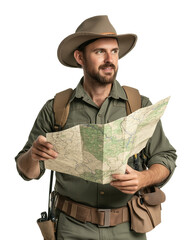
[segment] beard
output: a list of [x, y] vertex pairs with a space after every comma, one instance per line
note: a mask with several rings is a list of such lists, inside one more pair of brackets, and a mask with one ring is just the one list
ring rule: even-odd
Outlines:
[[[98, 71], [95, 70], [90, 68], [88, 62], [85, 63], [84, 69], [86, 73], [89, 77], [90, 78], [94, 81], [102, 85], [106, 85], [109, 84], [114, 83], [117, 74], [118, 68], [116, 68], [114, 64], [110, 63], [102, 64], [104, 65], [99, 66]], [[107, 68], [108, 66], [114, 70], [111, 72], [105, 73], [102, 75], [101, 76], [100, 70]]]

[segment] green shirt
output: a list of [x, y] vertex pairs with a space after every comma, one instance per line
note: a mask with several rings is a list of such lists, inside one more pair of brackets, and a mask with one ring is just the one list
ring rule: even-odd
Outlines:
[[[102, 124], [114, 121], [122, 117], [126, 116], [126, 108], [125, 106], [127, 98], [123, 89], [117, 81], [114, 82], [109, 96], [105, 100], [101, 107], [99, 107], [94, 103], [89, 95], [85, 91], [82, 85], [82, 79], [73, 93], [70, 102], [70, 111], [64, 130], [79, 124]], [[75, 201], [98, 208], [117, 208], [126, 205], [127, 202], [132, 196], [123, 193], [108, 184], [103, 185], [92, 182], [67, 174], [56, 172], [56, 179], [55, 190], [61, 194], [70, 198]], [[139, 170], [143, 170], [143, 165], [149, 167], [153, 164], [161, 164], [168, 168], [171, 172], [170, 177], [175, 169], [175, 162], [176, 158], [175, 149], [170, 144], [164, 133], [160, 122], [159, 122], [153, 135], [139, 155]], [[27, 151], [39, 135], [45, 136], [47, 132], [52, 132], [54, 124], [53, 99], [45, 104], [37, 117], [26, 144], [22, 150], [16, 157], [16, 159], [23, 153]], [[142, 96], [142, 108], [151, 104], [148, 98]], [[39, 178], [44, 174], [45, 170], [43, 161], [40, 161], [40, 166], [41, 172]], [[128, 161], [129, 165], [134, 168], [134, 159], [132, 156]], [[31, 180], [24, 176], [21, 172], [18, 173], [26, 180]], [[161, 186], [169, 180], [170, 176], [165, 182], [160, 185]]]

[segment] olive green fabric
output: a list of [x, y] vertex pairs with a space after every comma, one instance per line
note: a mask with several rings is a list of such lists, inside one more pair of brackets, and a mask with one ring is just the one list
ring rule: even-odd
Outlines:
[[57, 240], [64, 240], [62, 239], [69, 240], [83, 240], [87, 239], [92, 240], [126, 240], [124, 239], [131, 240], [146, 240], [146, 234], [137, 233], [133, 231], [130, 230], [130, 227], [128, 222], [120, 224], [114, 227], [100, 228], [97, 226], [93, 224], [89, 223], [82, 223], [68, 216], [61, 212], [59, 218], [57, 234]]
[[[110, 122], [122, 117], [126, 116], [126, 111], [125, 104], [127, 99], [124, 91], [117, 81], [114, 82], [110, 95], [104, 102], [100, 108], [93, 102], [91, 98], [84, 90], [82, 84], [83, 79], [82, 79], [74, 92], [70, 101], [70, 112], [66, 124], [64, 128], [66, 129], [81, 123], [103, 124]], [[102, 208], [118, 208], [126, 205], [131, 196], [123, 193], [108, 184], [103, 185], [87, 181], [77, 177], [57, 172], [56, 175], [56, 179], [55, 190], [59, 192], [60, 194], [68, 197], [76, 201], [93, 207]], [[176, 158], [175, 149], [170, 144], [164, 133], [160, 122], [159, 122], [153, 136], [148, 143], [146, 147], [139, 155], [139, 170], [142, 170], [143, 162], [149, 167], [153, 164], [158, 163], [163, 165], [169, 169], [172, 175], [175, 168], [175, 162]], [[52, 132], [54, 124], [53, 104], [53, 100], [49, 100], [44, 106], [40, 112], [35, 122], [30, 134], [27, 142], [22, 151], [17, 155], [16, 160], [19, 155], [28, 150], [31, 146], [34, 140], [40, 135], [46, 135], [47, 132]], [[151, 104], [148, 98], [142, 96], [142, 108]], [[39, 178], [44, 174], [44, 163], [40, 161], [41, 174], [40, 174]], [[132, 156], [128, 161], [129, 165], [134, 168], [134, 160]], [[30, 180], [25, 177], [21, 172], [18, 173], [26, 180]], [[147, 156], [146, 160], [142, 157], [143, 153]], [[161, 186], [169, 180], [169, 177], [165, 182], [160, 185]]]

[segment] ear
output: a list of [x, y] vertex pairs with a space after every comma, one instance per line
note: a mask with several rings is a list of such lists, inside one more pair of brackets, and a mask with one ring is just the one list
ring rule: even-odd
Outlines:
[[83, 53], [81, 51], [77, 50], [75, 50], [74, 53], [74, 57], [78, 64], [82, 66], [83, 66]]

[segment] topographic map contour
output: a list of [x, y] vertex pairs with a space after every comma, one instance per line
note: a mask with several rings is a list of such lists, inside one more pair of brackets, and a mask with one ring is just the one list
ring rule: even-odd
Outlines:
[[46, 134], [47, 141], [53, 144], [54, 148], [59, 154], [56, 160], [49, 160], [45, 161], [45, 167], [52, 170], [80, 177], [86, 180], [104, 184], [106, 184], [112, 181], [112, 174], [124, 174], [129, 157], [140, 152], [146, 145], [148, 140], [152, 136], [158, 122], [161, 117], [162, 116], [169, 101], [170, 97], [162, 100], [153, 105], [140, 109], [127, 116], [106, 124], [84, 124], [78, 125], [63, 131]]

